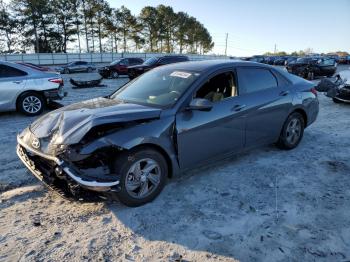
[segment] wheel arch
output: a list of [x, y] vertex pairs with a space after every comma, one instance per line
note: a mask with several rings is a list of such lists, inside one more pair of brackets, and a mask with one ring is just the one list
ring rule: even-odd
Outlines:
[[146, 143], [138, 145], [137, 145], [127, 150], [138, 150], [146, 148], [148, 149], [152, 149], [158, 152], [165, 158], [168, 168], [168, 178], [172, 178], [173, 176], [173, 169], [174, 167], [171, 159], [170, 156], [166, 150], [160, 146], [156, 144], [150, 143]]
[[46, 106], [46, 99], [44, 95], [44, 92], [43, 91], [33, 90], [26, 90], [17, 95], [16, 102], [15, 101], [16, 109], [17, 111], [19, 108], [19, 101], [20, 97], [28, 93], [35, 93], [41, 95], [44, 100], [45, 104], [42, 106]]
[[308, 118], [307, 114], [305, 110], [301, 108], [294, 108], [296, 109], [292, 110], [288, 116], [291, 115], [291, 114], [296, 112], [302, 115], [304, 121], [305, 127], [308, 125]]

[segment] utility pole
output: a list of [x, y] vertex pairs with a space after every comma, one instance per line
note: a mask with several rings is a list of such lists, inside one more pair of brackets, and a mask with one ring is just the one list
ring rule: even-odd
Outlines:
[[225, 56], [227, 56], [227, 49], [228, 37], [228, 33], [226, 33], [226, 37], [225, 46]]
[[275, 55], [277, 51], [277, 47], [275, 43], [274, 48], [274, 53]]

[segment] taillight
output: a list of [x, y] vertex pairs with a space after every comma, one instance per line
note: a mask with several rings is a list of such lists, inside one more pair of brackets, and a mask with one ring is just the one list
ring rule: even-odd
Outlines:
[[310, 89], [311, 94], [312, 92], [317, 98], [318, 93], [317, 95], [317, 91], [314, 87]]
[[62, 84], [63, 84], [63, 79], [61, 78], [53, 78], [51, 79], [47, 80], [53, 83]]

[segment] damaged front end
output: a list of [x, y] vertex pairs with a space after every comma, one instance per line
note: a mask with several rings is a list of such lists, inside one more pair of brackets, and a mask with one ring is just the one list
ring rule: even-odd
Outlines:
[[78, 149], [70, 146], [58, 149], [59, 154], [56, 156], [46, 154], [34, 148], [33, 143], [36, 148], [38, 144], [37, 139], [33, 138], [30, 147], [23, 137], [19, 136], [17, 138], [18, 143], [17, 150], [17, 154], [28, 169], [40, 180], [48, 186], [65, 197], [84, 198], [86, 189], [99, 192], [117, 192], [119, 189], [119, 176], [113, 173], [113, 162], [111, 156], [117, 154], [111, 150], [97, 151], [90, 155], [79, 155]]
[[[105, 194], [119, 191], [119, 175], [115, 173], [114, 168], [115, 158], [125, 149], [112, 143], [106, 143], [96, 144], [96, 141], [102, 141], [105, 136], [116, 133], [121, 130], [159, 116], [159, 112], [152, 110], [146, 110], [137, 105], [122, 105], [104, 101], [100, 99], [81, 103], [80, 106], [73, 105], [52, 112], [40, 118], [22, 132], [17, 138], [17, 154], [26, 167], [40, 180], [63, 196], [83, 199], [91, 197], [88, 191], [93, 191]], [[139, 109], [143, 109], [141, 113], [137, 114]], [[94, 143], [93, 149], [88, 147]]]

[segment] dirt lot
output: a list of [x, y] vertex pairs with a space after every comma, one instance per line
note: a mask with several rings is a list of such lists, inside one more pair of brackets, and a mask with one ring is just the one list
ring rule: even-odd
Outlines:
[[[83, 203], [66, 201], [45, 189], [22, 165], [15, 154], [16, 134], [35, 119], [13, 113], [0, 115], [0, 261], [76, 261], [81, 260], [104, 261], [174, 261], [181, 258], [185, 261], [350, 261], [350, 120], [349, 115], [350, 105], [337, 104], [320, 94], [320, 112], [317, 122], [308, 128], [299, 147], [291, 151], [281, 151], [271, 146], [252, 151], [239, 156], [188, 172], [170, 181], [162, 193], [154, 202], [138, 208], [128, 208], [116, 202]], [[68, 84], [69, 96], [64, 100], [65, 104], [107, 94], [126, 81], [126, 79], [103, 81], [108, 86], [91, 89], [72, 90]]]

